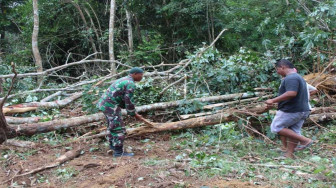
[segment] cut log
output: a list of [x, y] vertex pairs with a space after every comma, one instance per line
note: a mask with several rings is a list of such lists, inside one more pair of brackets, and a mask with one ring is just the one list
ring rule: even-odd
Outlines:
[[[237, 94], [232, 94], [217, 96], [206, 97], [200, 98], [196, 98], [189, 100], [181, 100], [169, 102], [157, 103], [149, 105], [145, 105], [137, 108], [137, 112], [141, 112], [153, 110], [162, 109], [179, 106], [181, 104], [188, 102], [200, 101], [201, 102], [211, 102], [223, 100], [228, 100], [238, 98], [250, 98], [261, 94], [259, 93], [235, 93]], [[65, 99], [51, 102], [37, 102], [27, 103], [9, 106], [3, 108], [3, 110], [4, 114], [9, 113], [22, 113], [35, 110], [39, 108], [48, 108], [61, 107], [65, 106], [70, 103], [79, 98], [84, 94], [82, 93], [75, 93], [75, 94]], [[123, 110], [124, 115], [127, 112]]]
[[274, 95], [266, 95], [266, 96], [250, 98], [246, 99], [233, 101], [222, 103], [213, 104], [204, 106], [203, 108], [206, 109], [211, 109], [221, 107], [223, 107], [235, 104], [249, 103], [254, 102], [258, 102], [258, 100], [263, 99], [269, 98], [273, 96]]
[[[36, 123], [28, 124], [24, 124], [14, 125], [10, 128], [14, 128], [16, 134], [7, 138], [13, 138], [17, 136], [24, 135], [31, 135], [48, 132], [61, 129], [66, 128], [72, 127], [80, 125], [99, 121], [105, 118], [104, 117], [103, 113], [98, 113], [91, 115], [72, 118], [61, 120], [55, 120], [47, 122]], [[178, 106], [181, 104], [188, 102], [200, 101], [201, 102], [209, 102], [221, 100], [227, 100], [237, 98], [246, 98], [256, 96], [252, 93], [239, 93], [237, 94], [233, 94], [217, 96], [198, 98], [193, 99], [189, 100], [181, 100], [169, 102], [159, 103], [148, 105], [141, 106], [136, 108], [137, 112], [144, 112], [148, 111], [161, 109], [165, 109]], [[121, 114], [126, 115], [127, 113], [124, 109]], [[260, 93], [255, 93], [258, 94]]]
[[182, 119], [183, 120], [192, 118], [199, 117], [203, 116], [210, 115], [214, 114], [214, 112], [204, 112], [200, 113], [192, 114], [180, 115], [181, 120]]
[[[105, 116], [101, 113], [96, 114], [72, 118], [61, 120], [57, 120], [46, 122], [32, 124], [22, 125], [15, 125], [10, 127], [15, 130], [16, 134], [8, 135], [8, 138], [12, 138], [23, 135], [28, 136], [40, 133], [43, 133], [61, 129], [68, 128], [80, 125], [94, 122], [102, 120]], [[191, 119], [179, 122], [173, 122], [169, 123], [157, 124], [151, 128], [150, 127], [138, 128], [131, 130], [132, 134], [135, 134], [135, 132], [141, 132], [146, 131], [150, 132], [151, 129], [156, 130], [164, 131], [175, 127], [187, 128], [195, 126], [203, 126], [208, 124], [210, 125], [221, 121], [227, 121], [232, 117], [226, 115], [224, 113], [220, 114], [216, 114], [209, 116], [199, 118]]]
[[52, 99], [63, 94], [63, 91], [59, 91], [51, 95], [46, 97], [39, 102], [48, 102]]
[[8, 107], [4, 107], [3, 109], [3, 113], [5, 114], [14, 113], [24, 113], [29, 111], [33, 111], [38, 109], [38, 107], [17, 107], [12, 106]]
[[[102, 112], [96, 114], [90, 115], [71, 118], [60, 120], [55, 120], [47, 122], [17, 125], [12, 125], [11, 127], [15, 132], [17, 134], [13, 134], [7, 137], [12, 138], [23, 135], [28, 136], [40, 133], [42, 133], [78, 126], [84, 124], [100, 121], [105, 118]], [[150, 129], [150, 127], [140, 128], [134, 129], [133, 132], [139, 130], [139, 132], [143, 132], [143, 128], [146, 131], [150, 130], [159, 131], [163, 131], [170, 128], [166, 128], [164, 127], [186, 126], [186, 128], [192, 127], [191, 122], [199, 122], [194, 126], [205, 126], [204, 121], [210, 119], [210, 124], [213, 124], [220, 115], [216, 114], [213, 114], [208, 116], [196, 118], [191, 119], [179, 122], [173, 122], [169, 123], [157, 124], [154, 128]], [[247, 110], [235, 110], [231, 109], [227, 111], [223, 112], [230, 115], [234, 112], [247, 115], [252, 115], [260, 113], [265, 111], [262, 105], [254, 108], [250, 108]], [[318, 114], [315, 118], [321, 118], [325, 116], [325, 120], [336, 117], [332, 114]], [[224, 118], [223, 121], [229, 120], [231, 118]], [[141, 110], [147, 109], [146, 107]], [[315, 117], [313, 115], [310, 117]]]
[[[129, 137], [133, 137], [150, 133], [153, 133], [167, 131], [184, 129], [212, 125], [218, 124], [224, 122], [237, 120], [237, 117], [232, 113], [222, 113], [218, 114], [215, 114], [208, 116], [190, 119], [176, 122], [162, 123], [156, 123], [154, 127], [150, 126], [145, 126], [134, 128], [129, 128], [126, 130], [128, 138]], [[100, 137], [104, 137], [108, 135], [109, 131], [106, 130], [98, 134], [86, 137], [81, 138], [81, 140], [86, 140]]]
[[[336, 108], [334, 107], [316, 107], [318, 108], [313, 108], [311, 112], [311, 116], [313, 117], [313, 120], [319, 119], [320, 118], [321, 120], [317, 120], [320, 122], [322, 120], [323, 115], [326, 115], [326, 119], [323, 121], [327, 121], [331, 119], [329, 118], [332, 118], [332, 112], [336, 113]], [[276, 114], [276, 110], [268, 110], [266, 109], [266, 105], [260, 104], [251, 108], [245, 109], [242, 110], [253, 112], [251, 113], [260, 114], [261, 114], [268, 111], [268, 113], [272, 114]], [[204, 112], [192, 114], [187, 114], [178, 116], [183, 120], [198, 117], [210, 115], [224, 111], [222, 110], [226, 110], [228, 109], [223, 109], [221, 110], [208, 112]], [[216, 106], [221, 106], [222, 104], [226, 104], [228, 103], [231, 104], [231, 102], [229, 102], [225, 103], [215, 104], [213, 106], [209, 105], [207, 105], [209, 109], [210, 108]], [[307, 122], [309, 123], [309, 124], [313, 122], [311, 121]], [[250, 99], [245, 99], [248, 100]], [[237, 101], [232, 101], [235, 102]]]
[[11, 128], [15, 129], [16, 133], [16, 135], [9, 136], [8, 138], [14, 138], [11, 136], [15, 136], [14, 137], [23, 135], [28, 136], [33, 135], [39, 133], [44, 133], [48, 132], [76, 126], [80, 125], [99, 121], [103, 119], [104, 117], [103, 113], [98, 113], [96, 114], [65, 119], [60, 120], [56, 120], [45, 122], [28, 124], [18, 125], [12, 125]]
[[[231, 94], [216, 96], [206, 97], [190, 99], [191, 100], [180, 100], [168, 102], [158, 103], [137, 107], [137, 112], [144, 112], [154, 110], [165, 109], [179, 106], [180, 105], [186, 103], [191, 103], [195, 101], [204, 102], [212, 102], [224, 100], [229, 100], [239, 98], [243, 99], [248, 98], [254, 97], [262, 94], [264, 93], [260, 93], [256, 92], [258, 93], [241, 93]], [[125, 111], [122, 112], [125, 113]]]
[[8, 124], [20, 124], [31, 123], [35, 123], [40, 122], [38, 121], [42, 118], [38, 117], [15, 117], [7, 116], [5, 117]]
[[6, 140], [4, 144], [6, 145], [17, 146], [15, 147], [29, 148], [33, 148], [37, 145], [33, 142], [20, 140], [9, 139], [7, 140]]
[[228, 112], [224, 113], [215, 114], [203, 117], [194, 118], [186, 120], [175, 122], [164, 123], [158, 124], [154, 127], [145, 126], [134, 128], [127, 129], [127, 136], [132, 137], [145, 134], [157, 132], [161, 132], [171, 130], [177, 130], [191, 128], [217, 124], [224, 122], [237, 120], [237, 118], [234, 114], [234, 112], [229, 113]]
[[[155, 127], [145, 126], [134, 128], [130, 128], [126, 130], [127, 132], [127, 136], [129, 137], [133, 137], [147, 134], [151, 133], [155, 133], [159, 132], [177, 130], [191, 128], [213, 125], [229, 121], [235, 121], [239, 118], [234, 114], [237, 113], [238, 116], [238, 112], [227, 112], [225, 113], [220, 113], [202, 117], [194, 118], [182, 121], [157, 124], [156, 125]], [[331, 113], [327, 114], [315, 114], [310, 117], [318, 122], [329, 120], [335, 120], [336, 118], [336, 113]], [[81, 139], [83, 140], [101, 137], [107, 136], [109, 133], [108, 131], [104, 131], [100, 133], [99, 134], [82, 138]], [[309, 123], [313, 123], [308, 117], [307, 122]]]
[[268, 91], [269, 92], [273, 91], [273, 88], [254, 88], [254, 91], [260, 91], [258, 92], [264, 91]]
[[51, 102], [37, 102], [27, 103], [9, 106], [3, 108], [3, 110], [4, 114], [11, 113], [21, 113], [30, 111], [35, 110], [39, 108], [48, 108], [63, 107], [79, 98], [84, 94], [81, 93], [75, 93], [73, 95], [62, 100], [58, 100]]
[[328, 107], [321, 107], [313, 108], [312, 110], [312, 114], [318, 114], [327, 113], [336, 112], [336, 108], [335, 106], [332, 106]]
[[[162, 123], [155, 123], [154, 126], [146, 126], [135, 128], [127, 129], [128, 134], [131, 136], [135, 136], [148, 133], [160, 132], [170, 130], [176, 130], [197, 127], [216, 124], [223, 122], [229, 121], [233, 121], [237, 120], [237, 115], [256, 116], [260, 111], [264, 112], [262, 105], [253, 108], [245, 109], [241, 110], [229, 109], [220, 113], [210, 115], [176, 122]], [[50, 132], [51, 131], [68, 128], [80, 125], [99, 121], [104, 119], [104, 115], [101, 113], [90, 115], [60, 120], [57, 120], [32, 124], [16, 125], [10, 126], [15, 132], [17, 134], [12, 134], [7, 136], [7, 138], [12, 138], [23, 135], [28, 136], [40, 133]], [[336, 113], [327, 113], [323, 114], [313, 114], [309, 117], [313, 120], [317, 122], [322, 122], [327, 121], [332, 119], [336, 119]], [[313, 123], [308, 118], [307, 123]], [[103, 133], [102, 136], [107, 134]]]
[[320, 123], [329, 121], [334, 120], [336, 119], [336, 113], [323, 113], [321, 114], [314, 114], [310, 115], [307, 119], [305, 123], [307, 124], [311, 124], [315, 122]]

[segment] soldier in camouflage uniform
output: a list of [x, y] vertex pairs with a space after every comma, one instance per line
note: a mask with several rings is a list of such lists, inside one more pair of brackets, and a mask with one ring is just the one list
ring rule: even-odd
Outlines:
[[121, 108], [125, 108], [128, 115], [132, 116], [139, 120], [143, 120], [142, 116], [136, 113], [134, 104], [133, 99], [133, 94], [135, 87], [135, 82], [140, 82], [143, 76], [143, 69], [136, 67], [130, 70], [130, 74], [127, 76], [119, 79], [114, 82], [107, 90], [100, 99], [97, 106], [105, 115], [108, 123], [108, 129], [110, 133], [108, 136], [110, 147], [113, 151], [113, 157], [128, 156], [132, 156], [135, 154], [131, 153], [124, 152], [123, 147], [123, 143], [126, 135], [126, 131], [124, 123], [122, 119]]

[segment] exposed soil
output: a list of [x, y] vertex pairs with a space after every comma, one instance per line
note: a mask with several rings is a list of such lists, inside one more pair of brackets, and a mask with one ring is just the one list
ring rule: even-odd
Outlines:
[[[124, 145], [131, 146], [132, 152], [136, 153], [135, 157], [112, 158], [112, 155], [107, 154], [108, 148], [104, 144], [104, 140], [98, 139], [83, 143], [72, 144], [70, 148], [83, 147], [85, 152], [81, 156], [58, 167], [46, 170], [37, 174], [25, 177], [17, 178], [12, 182], [9, 182], [1, 186], [7, 187], [15, 182], [20, 185], [38, 187], [104, 187], [195, 187], [199, 187], [203, 186], [212, 187], [260, 187], [251, 183], [232, 179], [223, 179], [216, 177], [209, 179], [201, 178], [193, 174], [187, 176], [185, 172], [187, 165], [184, 163], [175, 162], [175, 157], [180, 152], [171, 149], [170, 134], [161, 134], [148, 137], [149, 141], [144, 142], [139, 139], [128, 139]], [[14, 154], [9, 155], [6, 161], [2, 161], [2, 169], [0, 173], [0, 181], [2, 182], [12, 177], [16, 174], [20, 174], [53, 162], [60, 154], [64, 154], [67, 151], [65, 147], [52, 148], [49, 146], [41, 145], [35, 154], [28, 156], [23, 159]], [[79, 173], [65, 181], [56, 173], [57, 169], [74, 169]], [[12, 149], [25, 154], [29, 149], [1, 146], [2, 150]], [[43, 175], [49, 182], [38, 183]], [[93, 146], [99, 149], [92, 152]]]

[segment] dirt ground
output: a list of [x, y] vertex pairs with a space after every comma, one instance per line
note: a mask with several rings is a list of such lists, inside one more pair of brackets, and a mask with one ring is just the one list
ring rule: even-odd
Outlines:
[[[143, 142], [147, 138], [137, 139], [128, 139], [125, 144], [132, 147], [131, 150], [135, 153], [135, 157], [112, 158], [107, 152], [109, 148], [104, 144], [104, 140], [98, 139], [83, 143], [72, 144], [70, 148], [83, 147], [85, 152], [78, 157], [58, 167], [46, 170], [37, 174], [18, 178], [10, 182], [1, 185], [1, 187], [5, 187], [18, 185], [19, 187], [94, 187], [105, 188], [114, 187], [228, 187], [232, 188], [247, 187], [260, 187], [249, 182], [245, 182], [231, 178], [226, 178], [216, 177], [209, 179], [205, 178], [201, 178], [196, 175], [192, 174], [187, 175], [184, 169], [188, 168], [185, 163], [174, 162], [175, 156], [180, 152], [171, 149], [170, 137], [169, 133], [149, 136], [149, 142]], [[67, 151], [67, 147], [55, 147], [45, 146], [38, 146], [38, 151], [32, 155], [28, 156], [23, 159], [13, 154], [8, 156], [7, 160], [1, 162], [2, 169], [0, 173], [0, 181], [3, 182], [11, 178], [16, 174], [20, 174], [45, 165], [52, 163], [58, 156], [63, 154]], [[65, 181], [56, 174], [57, 169], [70, 169], [76, 169], [77, 174], [73, 176]], [[29, 151], [29, 149], [5, 146], [1, 146], [1, 151], [10, 150], [14, 150], [18, 153], [24, 153]], [[98, 147], [96, 151], [91, 151], [93, 146]], [[41, 181], [41, 176], [49, 182]]]
[[[125, 140], [125, 147], [127, 151], [131, 151], [135, 153], [135, 157], [128, 157], [114, 158], [107, 152], [109, 149], [104, 138], [99, 138], [79, 143], [68, 144], [55, 147], [47, 144], [38, 144], [34, 149], [16, 147], [12, 146], [0, 145], [0, 152], [3, 156], [4, 152], [8, 153], [5, 160], [1, 160], [0, 181], [0, 187], [73, 187], [92, 188], [143, 187], [174, 187], [178, 188], [182, 187], [241, 188], [261, 187], [249, 182], [245, 182], [229, 176], [225, 177], [202, 178], [195, 174], [189, 174], [185, 172], [191, 169], [186, 162], [176, 162], [175, 158], [181, 151], [172, 149], [171, 133], [160, 133], [162, 134], [149, 135], [137, 138], [130, 138]], [[45, 170], [35, 174], [17, 178], [9, 182], [3, 183], [18, 174], [22, 174], [37, 168], [51, 164], [60, 156], [68, 151], [80, 147], [85, 152], [78, 157], [57, 167]], [[69, 116], [75, 116], [82, 115], [82, 109], [71, 110], [69, 109], [62, 109], [62, 114]], [[69, 169], [76, 172], [76, 173], [67, 178], [63, 177], [56, 173], [65, 169]], [[125, 124], [134, 126], [137, 122], [128, 117], [124, 117]], [[89, 131], [81, 128], [69, 132], [83, 131], [85, 132]], [[105, 127], [104, 122], [101, 122], [99, 127]], [[159, 122], [164, 119], [155, 119], [154, 122]]]

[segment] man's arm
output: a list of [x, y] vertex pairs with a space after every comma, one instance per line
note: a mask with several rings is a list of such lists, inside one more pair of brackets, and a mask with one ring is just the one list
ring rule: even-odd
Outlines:
[[280, 103], [278, 102], [289, 100], [295, 97], [296, 97], [297, 93], [296, 91], [288, 91], [283, 94], [275, 98], [267, 100], [266, 103], [269, 106], [271, 106], [275, 103]]
[[133, 99], [133, 95], [135, 88], [135, 84], [133, 83], [129, 83], [126, 87], [126, 89], [124, 97], [125, 107], [128, 115], [135, 117], [136, 119], [144, 121], [144, 118], [136, 112], [134, 103]]
[[292, 99], [292, 98], [296, 97], [298, 89], [300, 84], [299, 80], [294, 78], [295, 79], [288, 79], [283, 81], [286, 91], [286, 92], [279, 96], [275, 98], [267, 100], [266, 103], [268, 106], [272, 106], [273, 104], [288, 100]]
[[310, 96], [317, 94], [318, 92], [317, 88], [316, 88], [313, 86], [307, 83], [307, 86]]

